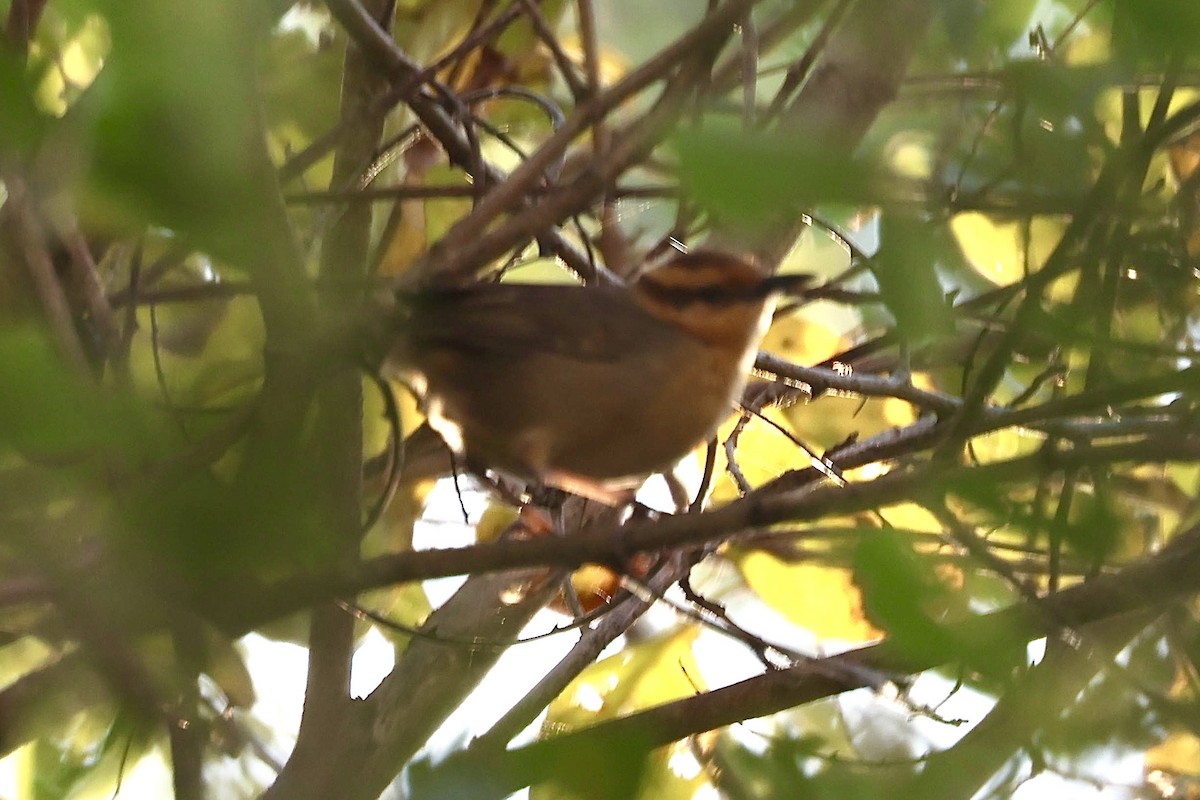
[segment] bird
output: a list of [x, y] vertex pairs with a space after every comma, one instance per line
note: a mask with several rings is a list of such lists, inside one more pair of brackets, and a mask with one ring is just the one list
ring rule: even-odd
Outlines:
[[811, 275], [765, 275], [750, 259], [710, 248], [675, 254], [628, 285], [487, 283], [399, 292], [382, 373], [406, 384], [417, 397], [429, 423], [471, 470], [486, 469], [611, 503], [653, 473], [666, 471], [702, 442], [712, 437], [740, 396], [779, 296], [801, 290]]

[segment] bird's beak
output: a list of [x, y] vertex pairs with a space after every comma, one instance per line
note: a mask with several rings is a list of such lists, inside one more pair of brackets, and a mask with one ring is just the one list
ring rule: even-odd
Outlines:
[[814, 278], [812, 274], [801, 274], [793, 273], [791, 274], [774, 275], [764, 279], [757, 287], [763, 297], [771, 294], [790, 295], [802, 295]]

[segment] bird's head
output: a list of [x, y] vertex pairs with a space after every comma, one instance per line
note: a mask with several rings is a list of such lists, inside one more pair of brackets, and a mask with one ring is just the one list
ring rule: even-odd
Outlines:
[[635, 299], [647, 312], [682, 329], [710, 346], [741, 350], [757, 342], [765, 330], [776, 299], [783, 294], [800, 292], [811, 279], [809, 275], [765, 275], [749, 261], [727, 253], [703, 249], [676, 256], [640, 276], [631, 287]]

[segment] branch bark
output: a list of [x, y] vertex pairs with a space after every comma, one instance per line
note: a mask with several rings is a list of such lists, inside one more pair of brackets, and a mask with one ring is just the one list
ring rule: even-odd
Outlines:
[[[265, 796], [296, 798], [329, 796], [316, 788], [340, 786], [349, 779], [346, 763], [326, 757], [330, 731], [348, 731], [353, 709], [349, 695], [355, 619], [328, 598], [311, 610], [309, 638], [309, 664], [301, 723], [293, 751], [280, 776]], [[362, 386], [358, 365], [346, 362], [325, 378], [317, 389], [316, 460], [322, 474], [310, 476], [317, 493], [318, 509], [333, 562], [350, 566], [357, 560], [363, 507]], [[372, 207], [368, 204], [351, 204], [341, 212], [323, 244], [320, 277], [332, 288], [322, 294], [321, 313], [331, 327], [361, 312], [367, 267], [370, 245]], [[336, 154], [331, 184], [335, 188], [354, 183], [373, 157], [381, 141], [385, 114], [373, 111], [370, 98], [386, 89], [386, 81], [367, 64], [360, 50], [350, 47], [346, 52], [343, 71], [341, 119], [346, 130]], [[394, 0], [368, 0], [364, 8], [385, 30], [389, 29]]]
[[868, 685], [872, 676], [914, 673], [959, 659], [963, 655], [952, 643], [970, 642], [975, 647], [998, 651], [1021, 646], [1029, 640], [1056, 633], [1046, 627], [1046, 620], [1063, 620], [1076, 629], [1138, 609], [1148, 609], [1200, 591], [1200, 528], [1195, 528], [1177, 537], [1155, 555], [1111, 575], [1103, 576], [1044, 598], [1037, 606], [1022, 603], [947, 627], [946, 646], [906, 652], [888, 640], [822, 660], [766, 674], [699, 695], [500, 754], [472, 753], [452, 757], [439, 766], [421, 799], [447, 797], [438, 790], [438, 773], [450, 781], [452, 775], [478, 776], [475, 798], [502, 797], [528, 784], [578, 772], [590, 754], [619, 742], [646, 752], [687, 736], [775, 712]]

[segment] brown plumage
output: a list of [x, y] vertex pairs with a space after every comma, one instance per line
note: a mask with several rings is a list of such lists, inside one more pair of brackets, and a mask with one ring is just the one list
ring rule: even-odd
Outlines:
[[764, 278], [749, 263], [720, 253], [702, 251], [676, 257], [628, 287], [494, 284], [422, 292], [407, 298], [402, 331], [385, 361], [385, 369], [404, 378], [421, 399], [433, 427], [472, 464], [578, 491], [589, 484], [613, 489], [627, 486], [653, 472], [665, 470], [716, 430], [739, 396], [779, 290], [798, 284], [802, 278]]

